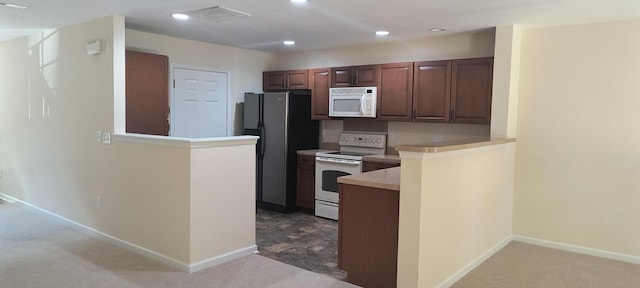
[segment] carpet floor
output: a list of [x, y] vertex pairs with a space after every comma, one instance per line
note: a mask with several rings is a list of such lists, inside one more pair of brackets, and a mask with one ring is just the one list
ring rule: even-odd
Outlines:
[[19, 203], [0, 205], [0, 275], [0, 287], [27, 287], [31, 288], [46, 287], [159, 287], [190, 287], [194, 288], [207, 287], [244, 287], [248, 288], [259, 287], [285, 288], [289, 287], [346, 288], [358, 287], [330, 277], [308, 271], [258, 255], [251, 255], [191, 274], [182, 272], [87, 234], [78, 227], [47, 214]]
[[491, 257], [452, 286], [452, 288], [512, 288], [516, 287], [539, 288], [640, 288], [640, 265], [612, 260], [553, 249], [513, 241]]

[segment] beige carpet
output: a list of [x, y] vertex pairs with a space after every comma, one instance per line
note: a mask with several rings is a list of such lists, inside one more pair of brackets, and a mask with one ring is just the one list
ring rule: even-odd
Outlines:
[[542, 247], [516, 242], [512, 242], [505, 247], [460, 280], [451, 287], [456, 288], [512, 288], [516, 287], [541, 288], [640, 288], [640, 265], [616, 261]]
[[44, 287], [119, 287], [159, 287], [221, 287], [247, 288], [260, 287], [285, 288], [313, 287], [322, 288], [351, 288], [356, 286], [257, 255], [248, 256], [232, 261], [192, 274], [182, 272], [86, 234], [75, 226], [39, 211], [18, 203], [0, 205], [0, 287], [6, 288], [13, 287], [27, 288]]

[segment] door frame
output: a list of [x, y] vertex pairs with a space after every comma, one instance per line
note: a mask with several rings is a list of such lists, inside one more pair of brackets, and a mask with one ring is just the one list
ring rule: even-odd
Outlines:
[[173, 137], [171, 128], [175, 122], [173, 110], [175, 106], [175, 90], [174, 86], [175, 76], [175, 69], [198, 70], [198, 71], [220, 73], [225, 73], [227, 76], [227, 92], [226, 99], [227, 105], [226, 110], [226, 132], [227, 136], [233, 135], [233, 126], [229, 118], [231, 114], [230, 112], [231, 106], [230, 100], [231, 90], [231, 72], [227, 70], [222, 69], [218, 69], [210, 67], [189, 65], [177, 64], [170, 63], [170, 70], [169, 77], [170, 75], [169, 84], [169, 136]]

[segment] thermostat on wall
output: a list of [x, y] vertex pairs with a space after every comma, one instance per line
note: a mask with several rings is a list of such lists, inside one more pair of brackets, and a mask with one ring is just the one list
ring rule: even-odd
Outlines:
[[92, 55], [100, 54], [101, 52], [101, 42], [100, 40], [96, 40], [96, 41], [88, 43], [86, 47], [87, 51], [87, 54]]

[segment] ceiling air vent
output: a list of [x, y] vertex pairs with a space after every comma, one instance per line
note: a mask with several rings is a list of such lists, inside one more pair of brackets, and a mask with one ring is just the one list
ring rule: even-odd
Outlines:
[[221, 21], [245, 17], [250, 17], [251, 15], [247, 13], [240, 11], [220, 6], [212, 6], [214, 7], [205, 8], [185, 13], [192, 17], [206, 20], [211, 21]]

